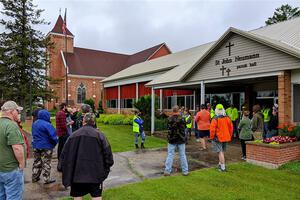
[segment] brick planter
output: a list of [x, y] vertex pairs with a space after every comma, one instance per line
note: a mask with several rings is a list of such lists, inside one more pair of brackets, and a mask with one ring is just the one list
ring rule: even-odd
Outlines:
[[290, 161], [295, 160], [300, 160], [300, 142], [288, 143], [276, 145], [272, 145], [263, 143], [258, 143], [250, 141], [251, 142], [246, 142], [246, 146], [247, 146], [246, 150], [247, 156], [247, 162], [269, 168], [277, 168], [281, 165]]

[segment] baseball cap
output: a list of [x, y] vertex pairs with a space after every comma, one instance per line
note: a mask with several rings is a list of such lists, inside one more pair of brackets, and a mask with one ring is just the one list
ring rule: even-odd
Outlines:
[[81, 111], [84, 113], [88, 113], [92, 111], [91, 108], [92, 107], [88, 104], [83, 104], [81, 107]]
[[16, 110], [20, 111], [23, 110], [23, 107], [18, 106], [16, 102], [12, 101], [8, 101], [4, 103], [1, 108], [2, 111], [12, 110]]
[[224, 108], [222, 104], [217, 104], [216, 107], [217, 110], [223, 110]]

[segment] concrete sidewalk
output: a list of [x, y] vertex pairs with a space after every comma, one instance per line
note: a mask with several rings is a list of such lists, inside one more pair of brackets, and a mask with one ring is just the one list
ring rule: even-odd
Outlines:
[[[114, 153], [114, 159], [115, 163], [108, 178], [104, 183], [104, 189], [118, 186], [129, 183], [140, 182], [148, 178], [155, 178], [163, 175], [164, 163], [167, 155], [166, 148], [162, 148], [160, 149], [151, 149], [131, 151], [131, 152]], [[51, 175], [56, 179], [55, 183], [48, 185], [44, 185], [41, 179], [38, 183], [31, 183], [31, 171], [33, 159], [32, 158], [28, 160], [27, 168], [25, 170], [25, 187], [24, 200], [51, 199], [58, 199], [64, 197], [69, 196], [70, 189], [66, 190], [61, 184], [61, 173], [56, 171], [57, 159], [53, 159], [52, 164], [52, 170]], [[187, 146], [186, 150], [187, 154], [190, 171], [210, 167], [216, 166], [218, 162], [217, 154], [211, 152], [210, 150], [200, 151], [199, 143], [192, 143]], [[241, 161], [240, 156], [240, 147], [237, 145], [230, 145], [226, 154], [226, 163]], [[175, 173], [180, 172], [180, 168], [178, 155], [176, 155], [173, 166]]]

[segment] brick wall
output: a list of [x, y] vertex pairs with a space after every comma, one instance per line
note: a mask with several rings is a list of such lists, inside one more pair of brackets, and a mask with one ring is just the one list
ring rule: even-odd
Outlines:
[[255, 161], [259, 162], [260, 163], [270, 164], [270, 166], [277, 167], [283, 164], [293, 160], [300, 160], [300, 142], [291, 143], [285, 144], [281, 144], [277, 146], [266, 144], [257, 143], [249, 142], [251, 143], [247, 143], [246, 153], [247, 157], [247, 160], [249, 160], [255, 163]]
[[287, 124], [291, 123], [291, 71], [284, 71], [284, 73], [283, 74], [278, 76], [278, 99], [279, 113], [278, 111], [279, 122], [280, 124], [287, 123]]
[[[51, 83], [49, 83], [49, 87], [54, 90], [54, 94], [57, 98], [57, 102], [55, 98], [50, 102], [47, 103], [47, 107], [48, 109], [52, 109], [55, 104], [56, 108], [58, 104], [65, 100], [65, 69], [62, 58], [61, 53], [61, 49], [64, 53], [65, 49], [65, 40], [64, 36], [56, 35], [54, 35], [50, 33], [49, 37], [50, 37], [51, 42], [53, 42], [53, 48], [49, 49], [47, 49], [47, 53], [48, 53], [50, 58], [50, 62], [48, 68], [48, 74], [52, 79], [56, 79], [56, 83], [55, 84]], [[67, 52], [73, 53], [73, 38], [67, 37]]]
[[93, 99], [95, 102], [95, 107], [98, 108], [98, 105], [99, 101], [102, 97], [103, 84], [100, 82], [102, 79], [89, 78], [73, 77], [69, 77], [68, 80], [69, 80], [68, 85], [68, 93], [72, 96], [69, 96], [69, 101], [70, 99], [73, 103], [74, 101], [74, 106], [80, 107], [81, 103], [77, 103], [77, 89], [80, 84], [81, 84], [82, 82], [86, 89], [86, 99]]

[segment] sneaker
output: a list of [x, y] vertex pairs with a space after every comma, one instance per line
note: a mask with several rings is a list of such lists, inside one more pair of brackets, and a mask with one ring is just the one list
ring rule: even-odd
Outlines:
[[188, 176], [190, 174], [187, 172], [181, 174], [184, 176]]
[[164, 172], [164, 176], [170, 176], [170, 173], [166, 172]]
[[220, 172], [227, 172], [227, 170], [225, 169], [220, 169], [222, 168], [218, 169]]
[[217, 167], [215, 168], [219, 170], [221, 169], [221, 165], [219, 163]]
[[50, 180], [45, 181], [44, 185], [45, 184], [50, 184], [55, 182], [57, 181], [53, 178], [48, 179]]
[[246, 157], [244, 155], [241, 159], [246, 161]]
[[41, 179], [39, 178], [35, 178], [37, 179], [32, 179], [32, 183], [35, 183], [39, 181]]

